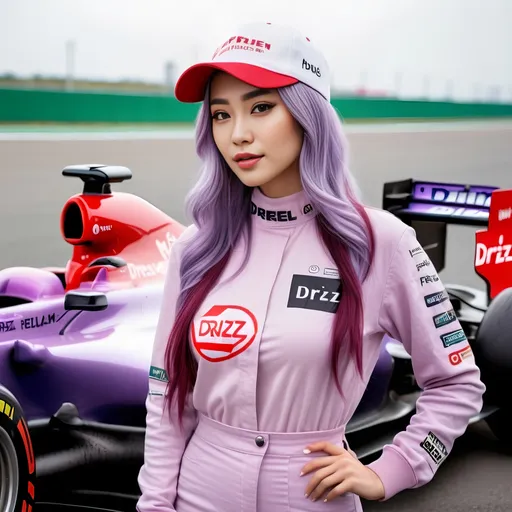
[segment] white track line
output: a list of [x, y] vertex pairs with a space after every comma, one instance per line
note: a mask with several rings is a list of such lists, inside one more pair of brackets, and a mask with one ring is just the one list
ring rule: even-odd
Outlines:
[[[57, 132], [10, 132], [0, 133], [0, 141], [101, 141], [124, 140], [194, 140], [194, 129], [180, 130], [173, 129], [138, 131], [132, 131], [111, 131]], [[363, 124], [345, 124], [344, 130], [347, 134], [412, 133], [445, 132], [494, 131], [512, 130], [512, 120], [500, 120], [470, 121], [420, 122], [377, 123]]]

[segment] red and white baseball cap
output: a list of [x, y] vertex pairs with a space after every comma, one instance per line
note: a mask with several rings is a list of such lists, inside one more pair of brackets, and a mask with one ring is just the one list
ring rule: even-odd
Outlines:
[[318, 92], [328, 101], [330, 100], [330, 74], [328, 65], [323, 55], [308, 38], [292, 27], [270, 23], [250, 23], [241, 25], [233, 31], [231, 36], [216, 49], [210, 61], [198, 63], [185, 70], [179, 78], [175, 87], [175, 96], [179, 101], [187, 103], [199, 102], [203, 100], [208, 81], [213, 73], [219, 70], [227, 73], [255, 87], [264, 88], [277, 88], [302, 82]]

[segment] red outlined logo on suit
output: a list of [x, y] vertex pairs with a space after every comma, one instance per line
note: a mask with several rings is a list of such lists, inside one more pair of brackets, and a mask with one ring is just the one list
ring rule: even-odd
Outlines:
[[448, 357], [451, 364], [454, 366], [461, 364], [464, 360], [473, 355], [473, 353], [471, 348], [469, 345], [461, 349], [451, 352]]
[[249, 348], [254, 341], [258, 331], [258, 324], [255, 316], [249, 309], [236, 305], [214, 305], [204, 315], [192, 324], [191, 333], [191, 338], [195, 348], [201, 357], [210, 362], [221, 362], [234, 358]]

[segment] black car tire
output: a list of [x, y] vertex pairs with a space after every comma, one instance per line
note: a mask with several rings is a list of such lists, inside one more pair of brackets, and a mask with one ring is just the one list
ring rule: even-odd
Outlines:
[[509, 393], [512, 388], [512, 287], [503, 291], [493, 299], [482, 319], [472, 344], [472, 348], [476, 362], [481, 372], [481, 378], [486, 387], [486, 392], [484, 398], [487, 404], [508, 410], [512, 410], [512, 401]]
[[502, 408], [488, 416], [485, 421], [495, 437], [496, 437], [501, 444], [508, 448], [512, 448], [512, 441], [510, 435], [512, 431], [512, 409]]
[[4, 512], [31, 512], [34, 508], [36, 470], [35, 465], [35, 459], [30, 435], [22, 408], [14, 396], [4, 388], [0, 387], [0, 470], [2, 474], [2, 482], [0, 488], [0, 509]]

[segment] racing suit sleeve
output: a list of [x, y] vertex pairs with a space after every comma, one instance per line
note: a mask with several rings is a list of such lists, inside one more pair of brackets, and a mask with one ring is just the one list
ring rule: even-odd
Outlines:
[[379, 316], [379, 326], [394, 339], [401, 341], [411, 358], [414, 374], [421, 391], [414, 414], [407, 429], [396, 435], [391, 443], [384, 447], [380, 458], [368, 465], [382, 480], [385, 491], [384, 501], [405, 489], [420, 487], [430, 481], [451, 450], [456, 439], [464, 433], [472, 416], [479, 413], [483, 405], [484, 384], [480, 381], [480, 371], [476, 365], [468, 341], [454, 312], [451, 303], [431, 261], [421, 247], [412, 228], [407, 227], [400, 240], [389, 269]]
[[168, 407], [164, 409], [164, 396], [167, 384], [167, 375], [164, 368], [164, 356], [168, 339], [175, 317], [175, 309], [179, 292], [179, 239], [172, 246], [164, 287], [159, 319], [157, 324], [149, 373], [149, 390], [146, 402], [147, 411], [144, 456], [144, 463], [139, 473], [138, 481], [141, 493], [136, 510], [140, 512], [170, 512], [175, 510], [174, 503], [176, 497], [179, 472], [183, 452], [196, 424], [196, 414], [189, 398], [183, 417], [183, 431], [179, 424], [177, 414], [173, 414], [174, 421], [170, 420]]

